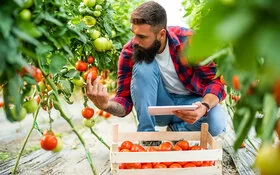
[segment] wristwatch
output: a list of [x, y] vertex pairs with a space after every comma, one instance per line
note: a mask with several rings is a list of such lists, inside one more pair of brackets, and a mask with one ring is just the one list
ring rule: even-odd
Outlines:
[[207, 109], [207, 110], [203, 116], [207, 116], [208, 112], [210, 111], [210, 107], [208, 103], [202, 102], [201, 104], [205, 106]]

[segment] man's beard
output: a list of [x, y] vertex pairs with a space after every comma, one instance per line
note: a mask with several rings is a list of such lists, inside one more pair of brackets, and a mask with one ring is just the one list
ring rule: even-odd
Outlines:
[[133, 45], [133, 58], [135, 62], [140, 62], [145, 61], [147, 63], [151, 63], [154, 59], [158, 51], [161, 46], [161, 45], [160, 41], [156, 39], [150, 47], [146, 49], [137, 45]]

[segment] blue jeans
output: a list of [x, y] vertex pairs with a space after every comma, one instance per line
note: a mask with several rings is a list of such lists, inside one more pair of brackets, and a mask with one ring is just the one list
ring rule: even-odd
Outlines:
[[197, 95], [181, 95], [169, 93], [165, 88], [163, 82], [161, 78], [161, 74], [156, 59], [152, 63], [148, 64], [144, 62], [134, 64], [132, 75], [131, 87], [131, 94], [134, 106], [136, 110], [139, 123], [137, 131], [155, 131], [155, 126], [165, 126], [171, 124], [173, 129], [176, 131], [200, 131], [202, 123], [208, 123], [209, 127], [209, 131], [212, 136], [216, 136], [220, 134], [225, 131], [228, 115], [220, 104], [218, 104], [210, 110], [207, 116], [201, 118], [193, 124], [189, 124], [178, 117], [174, 115], [158, 116], [148, 115], [148, 106], [180, 105], [189, 105], [197, 101], [201, 101], [202, 97]]

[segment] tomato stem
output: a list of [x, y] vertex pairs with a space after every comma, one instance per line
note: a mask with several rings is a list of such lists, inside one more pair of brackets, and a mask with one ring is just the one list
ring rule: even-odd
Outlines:
[[102, 138], [98, 136], [92, 128], [90, 128], [92, 134], [95, 135], [96, 138], [110, 150], [110, 146], [109, 148], [108, 144], [106, 144]]
[[39, 107], [36, 111], [36, 113], [32, 115], [34, 116], [33, 123], [27, 135], [21, 148], [18, 154], [16, 162], [14, 166], [14, 168], [13, 168], [11, 173], [14, 174], [15, 174], [18, 167], [19, 161], [22, 155], [28, 140], [35, 126], [34, 122], [35, 124], [37, 119], [38, 113], [40, 108]]
[[54, 105], [55, 109], [57, 109], [60, 113], [61, 115], [71, 127], [73, 132], [75, 133], [83, 146], [86, 154], [87, 159], [91, 167], [92, 171], [94, 175], [98, 175], [97, 174], [96, 170], [93, 164], [91, 156], [85, 144], [85, 142], [81, 135], [78, 133], [73, 124], [71, 120], [71, 119], [68, 118], [62, 109], [60, 103], [59, 105], [59, 101], [54, 101]]

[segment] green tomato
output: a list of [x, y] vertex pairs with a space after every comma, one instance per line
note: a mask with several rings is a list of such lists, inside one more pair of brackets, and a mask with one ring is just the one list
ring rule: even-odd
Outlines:
[[28, 9], [23, 9], [19, 14], [21, 19], [26, 21], [30, 21], [31, 19], [31, 15], [32, 15], [30, 10]]
[[33, 0], [24, 0], [23, 8], [24, 6], [24, 8], [28, 8], [32, 6], [33, 4]]
[[96, 41], [95, 39], [93, 43], [96, 50], [96, 51], [103, 52], [107, 50], [108, 48], [108, 42], [109, 42], [107, 38], [103, 37], [99, 37], [101, 38], [97, 38]]
[[56, 137], [57, 139], [57, 146], [51, 151], [55, 153], [57, 152], [60, 152], [63, 148], [63, 142], [61, 137]]
[[114, 30], [111, 31], [112, 38], [116, 37], [116, 31]]
[[91, 38], [94, 40], [98, 38], [98, 36], [99, 38], [101, 34], [100, 31], [96, 30], [93, 30], [90, 34]]
[[75, 86], [82, 87], [84, 86], [85, 81], [80, 75], [79, 79], [74, 78], [74, 79], [71, 80], [71, 81]]
[[97, 11], [101, 11], [102, 10], [102, 6], [100, 5], [96, 5], [95, 8]]
[[46, 90], [46, 86], [44, 82], [42, 81], [41, 80], [38, 84], [40, 93], [41, 92], [44, 92]]
[[257, 156], [256, 157], [256, 161], [255, 163], [257, 167], [261, 169], [262, 174], [280, 174], [280, 148], [275, 147], [268, 143], [264, 143], [260, 149]]
[[39, 106], [36, 100], [35, 99], [31, 99], [23, 103], [23, 107], [26, 109], [27, 113], [33, 113], [37, 110]]
[[84, 3], [86, 7], [93, 7], [95, 5], [96, 1], [94, 0], [83, 0]]
[[27, 114], [27, 110], [26, 109], [22, 107], [20, 111], [20, 113], [18, 116], [16, 113], [16, 109], [14, 105], [13, 107], [11, 107], [12, 118], [16, 121], [20, 121], [24, 119], [25, 118]]
[[91, 27], [95, 25], [96, 23], [96, 19], [94, 17], [90, 16], [84, 16], [83, 21], [84, 19], [85, 24], [89, 27]]
[[95, 125], [95, 120], [92, 118], [89, 119], [83, 118], [83, 122], [84, 126], [91, 128], [92, 127]]
[[107, 50], [113, 49], [112, 48], [113, 44], [112, 40], [109, 40], [107, 43]]
[[101, 12], [96, 10], [96, 11], [93, 12], [93, 14], [95, 17], [99, 17], [101, 14]]

